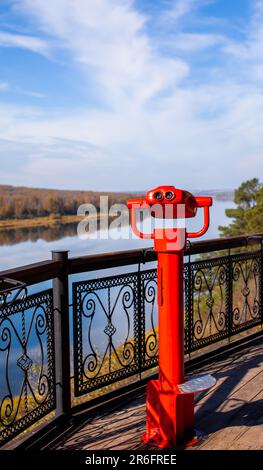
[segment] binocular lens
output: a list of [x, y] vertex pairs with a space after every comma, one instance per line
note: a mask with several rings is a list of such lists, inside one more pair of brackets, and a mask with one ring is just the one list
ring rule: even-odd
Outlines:
[[172, 200], [174, 198], [175, 194], [171, 191], [167, 191], [165, 195], [166, 199], [168, 200]]
[[160, 200], [164, 197], [163, 196], [162, 192], [158, 191], [155, 193], [154, 192], [154, 197], [156, 200]]

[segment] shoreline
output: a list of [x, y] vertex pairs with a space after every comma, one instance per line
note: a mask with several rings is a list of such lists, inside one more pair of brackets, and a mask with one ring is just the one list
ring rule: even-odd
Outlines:
[[[16, 229], [21, 228], [49, 227], [51, 226], [78, 223], [83, 219], [83, 215], [80, 216], [76, 215], [64, 215], [66, 216], [54, 217], [46, 216], [33, 218], [19, 219], [10, 219], [0, 220], [0, 230]], [[102, 217], [98, 213], [98, 220]]]

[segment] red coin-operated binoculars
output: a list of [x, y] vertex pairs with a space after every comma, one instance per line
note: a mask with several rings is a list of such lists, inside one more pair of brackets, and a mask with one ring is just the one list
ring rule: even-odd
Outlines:
[[[184, 314], [183, 257], [187, 238], [196, 238], [205, 234], [209, 226], [209, 209], [212, 204], [212, 197], [195, 197], [188, 192], [169, 186], [161, 186], [147, 192], [145, 198], [128, 200], [127, 205], [131, 213], [131, 225], [134, 233], [141, 238], [154, 238], [154, 248], [158, 255], [158, 268], [157, 273], [158, 291], [159, 379], [150, 381], [147, 386], [146, 413], [146, 431], [143, 437], [144, 442], [151, 442], [160, 447], [168, 447], [180, 444], [187, 445], [195, 443], [194, 418], [194, 394], [211, 388], [215, 384], [215, 380], [210, 374], [186, 380], [184, 373]], [[187, 232], [186, 227], [157, 228], [150, 234], [143, 233], [138, 230], [136, 220], [136, 211], [144, 209], [152, 216], [159, 219], [182, 219], [195, 217], [198, 208], [204, 208], [204, 220], [203, 227], [197, 232]]]

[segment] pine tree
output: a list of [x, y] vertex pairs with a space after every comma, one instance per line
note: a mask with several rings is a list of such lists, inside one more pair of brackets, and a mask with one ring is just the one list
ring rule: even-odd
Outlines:
[[239, 188], [235, 190], [234, 197], [234, 201], [237, 207], [232, 209], [225, 209], [226, 216], [233, 219], [229, 226], [219, 226], [220, 236], [232, 236], [252, 233], [263, 232], [263, 185], [260, 183], [258, 178], [254, 178], [241, 184]]

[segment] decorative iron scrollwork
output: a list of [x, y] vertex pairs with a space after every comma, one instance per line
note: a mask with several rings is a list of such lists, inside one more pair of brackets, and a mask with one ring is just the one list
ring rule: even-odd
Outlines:
[[52, 299], [52, 291], [48, 290], [19, 300], [18, 296], [9, 303], [6, 296], [0, 308], [0, 374], [1, 378], [0, 405], [0, 442], [5, 442], [54, 409], [55, 404], [54, 353], [54, 337]]
[[143, 367], [147, 368], [152, 366], [157, 365], [158, 355], [158, 338], [157, 315], [157, 277], [156, 270], [144, 271], [146, 272], [141, 273], [141, 286], [142, 306], [144, 322], [143, 326], [144, 336], [144, 340], [143, 349], [144, 353], [142, 359], [143, 363]]
[[249, 255], [246, 254], [242, 255], [236, 255], [233, 259], [233, 322], [232, 331], [239, 331], [247, 327], [247, 325], [261, 322], [260, 321], [260, 310], [259, 287], [260, 263], [260, 257], [257, 255]]
[[186, 283], [186, 316], [189, 327], [187, 332], [188, 346], [187, 351], [190, 352], [223, 339], [228, 338], [240, 331], [248, 329], [261, 323], [260, 310], [260, 284], [261, 251], [256, 251], [201, 261], [189, 263], [187, 272], [190, 277]]
[[194, 341], [205, 340], [207, 338], [211, 339], [212, 336], [217, 336], [226, 331], [226, 320], [227, 308], [226, 304], [227, 294], [227, 265], [221, 260], [217, 263], [202, 262], [200, 263], [192, 263], [193, 289], [193, 335]]
[[8, 306], [6, 305], [11, 305], [13, 303], [17, 300], [25, 298], [27, 295], [27, 288], [25, 283], [14, 279], [0, 277], [0, 308], [3, 308]]
[[74, 283], [73, 288], [74, 332], [74, 340], [76, 344], [74, 361], [75, 373], [75, 392], [77, 396], [105, 385], [130, 375], [138, 369], [137, 359], [138, 339], [138, 289], [137, 274], [129, 274], [125, 275], [78, 283]]

